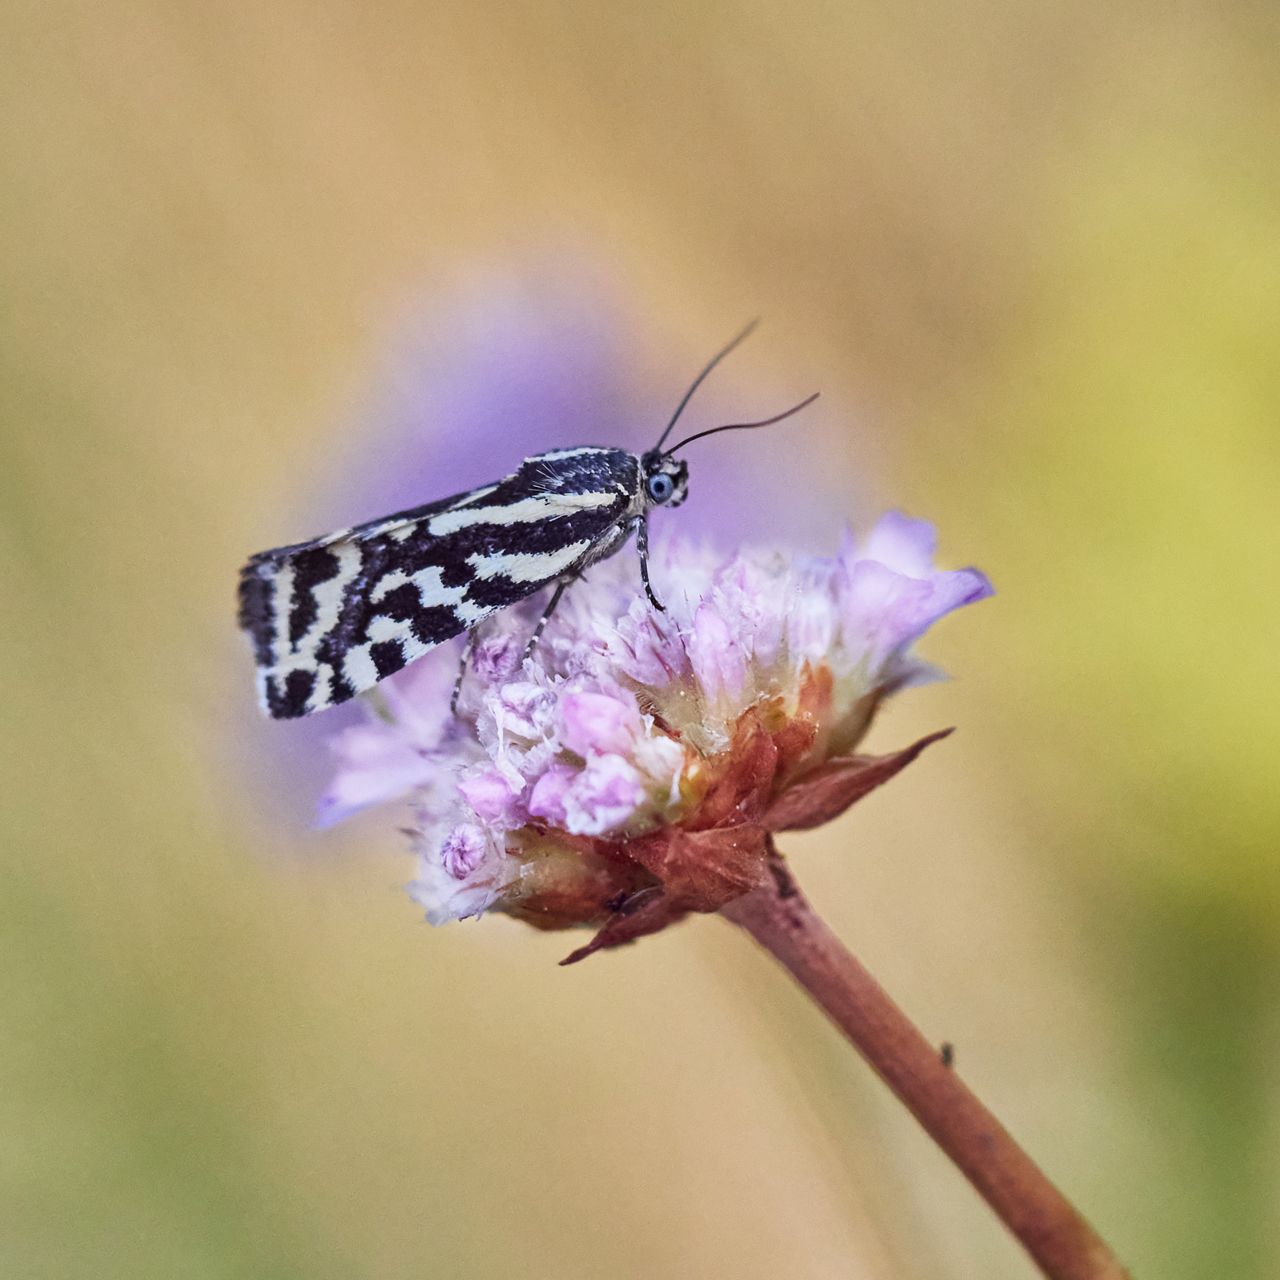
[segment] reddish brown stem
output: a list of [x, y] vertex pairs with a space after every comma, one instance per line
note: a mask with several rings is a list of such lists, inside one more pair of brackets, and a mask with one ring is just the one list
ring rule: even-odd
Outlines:
[[1128, 1280], [1128, 1274], [1104, 1242], [970, 1090], [865, 969], [814, 912], [776, 853], [769, 862], [774, 874], [770, 883], [722, 908], [721, 914], [746, 930], [795, 977], [964, 1174], [1051, 1280]]

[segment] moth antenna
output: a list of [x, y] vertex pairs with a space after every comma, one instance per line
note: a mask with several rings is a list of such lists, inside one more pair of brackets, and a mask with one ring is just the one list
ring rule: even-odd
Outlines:
[[759, 317], [751, 321], [734, 339], [715, 356], [697, 377], [679, 404], [672, 418], [655, 446], [653, 451], [660, 451], [665, 440], [699, 386], [720, 362], [748, 337], [759, 324]]
[[754, 429], [774, 424], [799, 412], [819, 398], [820, 393], [816, 393], [784, 412], [762, 421], [736, 424], [728, 424], [699, 432], [685, 439], [665, 452], [663, 456], [670, 456], [694, 440], [724, 431], [739, 429]]

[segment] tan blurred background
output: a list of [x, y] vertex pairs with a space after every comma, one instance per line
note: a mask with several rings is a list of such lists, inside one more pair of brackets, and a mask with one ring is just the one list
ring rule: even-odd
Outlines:
[[375, 397], [384, 353], [407, 314], [448, 313], [474, 277], [528, 282], [550, 252], [582, 255], [630, 312], [638, 360], [668, 395], [749, 315], [768, 321], [738, 366], [764, 388], [825, 391], [824, 412], [787, 446], [848, 489], [850, 514], [898, 504], [939, 522], [945, 564], [981, 564], [1001, 594], [938, 628], [923, 650], [959, 679], [902, 697], [875, 731], [881, 747], [954, 722], [958, 735], [828, 831], [787, 845], [816, 902], [931, 1037], [958, 1045], [958, 1067], [1143, 1278], [1278, 1276], [1277, 1181], [1280, 676], [1280, 206], [1277, 14], [1261, 3], [1000, 3], [707, 4], [105, 3], [27, 2], [0, 18], [0, 439], [4, 881], [0, 1074], [0, 1273], [7, 1277], [895, 1277], [1012, 1280], [1032, 1271], [950, 1166], [745, 940], [710, 918], [568, 971], [555, 966], [567, 945], [498, 919], [430, 931], [398, 888], [411, 871], [386, 815], [324, 841], [256, 811], [225, 738], [248, 694], [248, 659], [231, 631], [231, 582], [247, 551], [310, 533], [286, 517], [360, 442], [341, 430]]

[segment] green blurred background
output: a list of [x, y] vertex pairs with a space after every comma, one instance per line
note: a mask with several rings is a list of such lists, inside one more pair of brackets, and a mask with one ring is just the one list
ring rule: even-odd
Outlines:
[[822, 388], [831, 407], [800, 440], [825, 480], [938, 521], [944, 562], [985, 567], [1000, 596], [942, 626], [923, 651], [959, 678], [900, 698], [874, 732], [882, 748], [951, 722], [959, 734], [829, 830], [786, 845], [815, 901], [931, 1037], [956, 1043], [959, 1069], [1143, 1278], [1278, 1276], [1280, 564], [1280, 37], [1275, 6], [1253, 3], [957, 3], [452, 4], [27, 1], [0, 16], [0, 580], [5, 884], [0, 972], [0, 1275], [22, 1277], [1028, 1277], [1032, 1270], [951, 1167], [746, 940], [710, 918], [568, 971], [555, 967], [567, 944], [498, 919], [430, 931], [398, 888], [411, 871], [386, 816], [324, 841], [256, 812], [225, 741], [250, 675], [231, 622], [231, 583], [246, 552], [305, 533], [280, 515], [326, 473], [407, 309], [459, 295], [473, 274], [517, 279], [553, 245], [601, 262], [647, 344], [638, 357], [673, 389], [749, 315], [768, 318], [742, 363], [769, 387]]

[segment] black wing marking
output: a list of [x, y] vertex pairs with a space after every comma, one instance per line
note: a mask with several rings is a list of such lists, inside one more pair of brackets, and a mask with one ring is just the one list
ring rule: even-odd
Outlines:
[[518, 471], [500, 482], [303, 543], [255, 555], [241, 571], [239, 623], [253, 639], [261, 706], [273, 718], [293, 718], [343, 702], [497, 611], [528, 596], [592, 561], [591, 551], [616, 539], [636, 489], [638, 460], [624, 450], [587, 448], [557, 451], [527, 459]]

